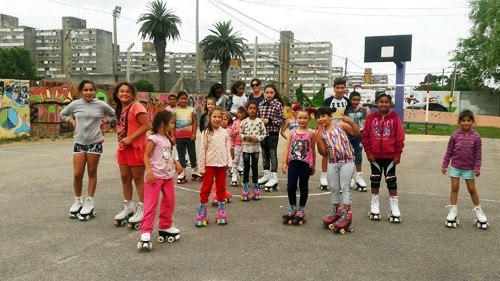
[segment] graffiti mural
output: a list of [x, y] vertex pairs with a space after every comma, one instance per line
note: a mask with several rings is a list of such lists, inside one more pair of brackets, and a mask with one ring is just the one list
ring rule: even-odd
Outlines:
[[12, 138], [24, 135], [30, 135], [29, 108], [30, 89], [28, 80], [2, 79], [0, 77], [0, 138]]

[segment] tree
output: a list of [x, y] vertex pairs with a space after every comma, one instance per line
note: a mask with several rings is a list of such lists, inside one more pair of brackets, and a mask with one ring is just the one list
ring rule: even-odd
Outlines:
[[146, 80], [142, 79], [134, 82], [133, 83], [133, 84], [137, 91], [146, 92], [152, 92], [154, 91], [154, 87], [153, 84]]
[[166, 10], [166, 4], [161, 0], [155, 0], [151, 2], [150, 1], [148, 7], [149, 13], [143, 14], [139, 18], [137, 23], [141, 23], [139, 34], [142, 39], [150, 40], [154, 43], [159, 72], [159, 92], [166, 92], [165, 85], [165, 79], [164, 75], [165, 71], [164, 67], [166, 46], [167, 46], [167, 40], [175, 40], [180, 38], [178, 27], [182, 22], [171, 10]]
[[215, 30], [210, 29], [211, 35], [206, 36], [200, 43], [200, 48], [202, 48], [202, 61], [207, 64], [213, 61], [218, 61], [221, 73], [221, 83], [225, 88], [227, 85], [227, 72], [229, 68], [231, 59], [245, 59], [245, 49], [247, 46], [244, 42], [245, 39], [239, 36], [239, 32], [233, 33], [233, 28], [230, 21], [226, 22], [219, 22], [214, 24]]
[[460, 40], [457, 47], [453, 52], [453, 56], [452, 61], [456, 63], [459, 71], [469, 82], [475, 88], [484, 88], [484, 85], [496, 85], [497, 89], [500, 81], [500, 26], [498, 22], [500, 6], [500, 1], [482, 0], [470, 0], [471, 11], [469, 17], [473, 25], [468, 38]]
[[23, 48], [15, 47], [13, 48], [0, 48], [0, 77], [3, 78], [17, 79], [34, 80], [38, 79], [36, 72], [36, 68], [35, 63], [31, 57], [30, 52]]

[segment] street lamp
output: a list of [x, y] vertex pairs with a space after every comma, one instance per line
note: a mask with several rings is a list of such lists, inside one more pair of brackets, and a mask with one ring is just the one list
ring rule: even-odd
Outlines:
[[126, 80], [128, 82], [130, 82], [130, 51], [131, 49], [135, 44], [133, 41], [127, 49], [127, 68], [126, 77], [127, 75]]
[[114, 37], [113, 54], [113, 73], [115, 81], [116, 83], [118, 80], [118, 71], [117, 67], [118, 53], [117, 36], [117, 33], [116, 20], [119, 16], [121, 12], [121, 7], [116, 5], [113, 11], [113, 33]]

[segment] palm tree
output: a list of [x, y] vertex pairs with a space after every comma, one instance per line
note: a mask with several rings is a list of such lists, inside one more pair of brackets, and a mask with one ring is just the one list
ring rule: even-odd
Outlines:
[[245, 49], [248, 46], [243, 42], [245, 39], [239, 36], [239, 32], [233, 33], [233, 28], [230, 21], [226, 22], [219, 22], [214, 24], [215, 30], [209, 29], [213, 34], [206, 36], [200, 43], [200, 48], [202, 48], [202, 61], [207, 64], [215, 60], [219, 62], [221, 74], [221, 81], [223, 86], [227, 88], [227, 73], [232, 58], [241, 59], [245, 59]]
[[171, 10], [166, 10], [166, 4], [161, 0], [155, 0], [150, 2], [149, 3], [148, 8], [149, 12], [141, 15], [137, 22], [142, 24], [139, 31], [139, 34], [143, 40], [152, 40], [154, 44], [159, 71], [159, 92], [165, 92], [164, 64], [167, 41], [169, 39], [175, 40], [180, 38], [178, 27], [182, 22]]

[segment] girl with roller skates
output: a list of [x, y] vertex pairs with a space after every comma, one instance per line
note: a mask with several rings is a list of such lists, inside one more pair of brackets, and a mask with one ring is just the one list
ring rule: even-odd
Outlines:
[[242, 201], [249, 201], [249, 178], [250, 168], [252, 171], [253, 194], [252, 197], [255, 201], [260, 199], [260, 187], [258, 181], [258, 165], [260, 149], [260, 143], [266, 136], [266, 130], [263, 121], [257, 117], [258, 113], [258, 104], [254, 101], [248, 102], [247, 111], [248, 117], [241, 122], [240, 130], [240, 134], [242, 141], [242, 149], [244, 166], [243, 177], [243, 188], [241, 198]]
[[[231, 127], [228, 126], [230, 115], [225, 111], [223, 111], [222, 116], [222, 122], [221, 127], [226, 130], [232, 142], [232, 137], [233, 139], [234, 133]], [[212, 206], [217, 207], [218, 207], [218, 202], [216, 192], [216, 182], [214, 181], [212, 192], [213, 199], [212, 202]], [[232, 193], [228, 190], [226, 188], [225, 202], [228, 203], [232, 202]], [[233, 159], [233, 151], [231, 147], [231, 156]]]
[[[144, 151], [147, 140], [146, 132], [151, 128], [148, 114], [144, 106], [135, 101], [136, 97], [136, 92], [134, 86], [127, 82], [121, 82], [115, 88], [113, 94], [113, 99], [116, 104], [115, 110], [118, 117], [117, 126], [118, 139], [117, 160], [119, 167], [121, 178], [124, 201], [122, 209], [115, 217], [115, 226], [124, 226], [128, 224], [129, 228], [139, 229], [143, 214], [144, 180], [145, 165], [144, 162]], [[137, 208], [132, 200], [133, 194], [133, 189], [132, 182], [134, 182], [137, 191], [138, 201]]]
[[[347, 134], [360, 136], [359, 127], [355, 124], [353, 120], [345, 116], [341, 116], [331, 119], [334, 110], [327, 106], [323, 106], [316, 110], [315, 115], [318, 123], [318, 127], [315, 134], [318, 151], [322, 156], [327, 158], [327, 170], [328, 184], [332, 191], [332, 202], [333, 206], [332, 213], [327, 216], [323, 219], [324, 226], [334, 230], [339, 233], [343, 234], [347, 231], [352, 231], [351, 193], [349, 185], [354, 169], [354, 152], [349, 140]], [[342, 195], [339, 191], [342, 190]]]
[[264, 94], [265, 98], [259, 105], [259, 118], [264, 122], [266, 129], [267, 137], [260, 143], [262, 152], [264, 175], [258, 180], [259, 184], [264, 186], [264, 190], [270, 192], [279, 189], [278, 184], [277, 171], [278, 165], [277, 150], [280, 128], [284, 123], [284, 119], [283, 100], [274, 84], [267, 84], [264, 89]]
[[243, 173], [243, 167], [240, 165], [242, 157], [242, 139], [240, 135], [240, 129], [242, 121], [247, 117], [247, 113], [244, 107], [240, 106], [238, 109], [236, 116], [236, 118], [231, 126], [232, 132], [233, 130], [232, 142], [233, 160], [231, 174], [232, 175], [231, 186], [238, 186], [238, 175]]
[[469, 110], [464, 110], [459, 115], [458, 121], [459, 129], [452, 134], [449, 140], [446, 152], [443, 161], [441, 170], [444, 175], [446, 172], [451, 179], [451, 189], [450, 198], [449, 213], [446, 220], [446, 227], [454, 227], [458, 226], [457, 213], [457, 207], [459, 187], [461, 177], [465, 180], [468, 191], [475, 207], [473, 209], [476, 215], [476, 226], [481, 229], [487, 229], [489, 224], [485, 215], [481, 208], [479, 196], [476, 190], [474, 176], [479, 178], [482, 158], [482, 143], [480, 135], [472, 128], [475, 122], [473, 113]]
[[184, 170], [182, 173], [177, 176], [177, 183], [183, 184], [187, 182], [185, 170], [186, 168], [186, 149], [189, 156], [190, 163], [192, 170], [191, 174], [192, 176], [192, 181], [197, 180], [202, 181], [202, 176], [198, 171], [197, 167], [196, 148], [195, 143], [196, 139], [197, 121], [194, 108], [188, 105], [188, 93], [181, 91], [177, 94], [178, 106], [174, 108], [173, 112], [176, 118], [175, 135], [179, 161]]
[[208, 224], [206, 204], [207, 204], [215, 177], [216, 193], [218, 201], [219, 201], [217, 223], [223, 225], [227, 223], [227, 219], [225, 207], [226, 187], [226, 172], [232, 161], [230, 151], [231, 145], [231, 141], [227, 131], [221, 127], [223, 108], [216, 107], [209, 111], [209, 122], [207, 127], [202, 134], [199, 167], [201, 173], [204, 173], [202, 186], [200, 192], [200, 204], [198, 208], [197, 225], [199, 228]]
[[182, 173], [182, 167], [179, 162], [175, 159], [174, 140], [168, 133], [175, 127], [175, 117], [172, 112], [165, 110], [161, 110], [155, 114], [152, 126], [152, 133], [148, 138], [145, 150], [144, 159], [147, 174], [145, 183], [144, 196], [144, 212], [141, 229], [141, 238], [137, 245], [137, 249], [151, 249], [151, 235], [160, 192], [162, 193], [162, 199], [160, 205], [159, 226], [158, 224], [159, 232], [158, 242], [162, 243], [166, 240], [172, 242], [179, 238], [180, 230], [173, 226], [173, 219], [172, 215], [175, 205], [174, 176], [174, 168], [177, 173]]
[[[107, 103], [95, 98], [96, 88], [94, 82], [87, 80], [82, 80], [78, 87], [78, 92], [83, 97], [72, 102], [61, 111], [60, 115], [61, 119], [71, 124], [74, 129], [74, 134], [73, 161], [74, 173], [73, 184], [75, 196], [74, 202], [69, 211], [70, 218], [78, 218], [81, 220], [87, 220], [94, 215], [94, 196], [97, 184], [97, 168], [103, 149], [102, 145], [104, 138], [101, 132], [101, 123], [115, 120], [115, 112]], [[82, 198], [83, 180], [86, 167], [89, 175], [87, 196], [84, 202]], [[107, 119], [102, 119], [108, 117]]]
[[380, 184], [383, 174], [388, 189], [391, 212], [389, 216], [389, 221], [393, 223], [400, 223], [401, 221], [398, 203], [396, 168], [400, 161], [404, 145], [405, 135], [401, 120], [397, 114], [390, 109], [391, 101], [391, 97], [384, 92], [377, 92], [375, 100], [379, 109], [367, 117], [363, 130], [362, 143], [371, 167], [371, 210], [369, 216], [371, 220], [380, 220], [379, 193]]
[[[287, 188], [290, 207], [287, 212], [282, 216], [283, 222], [289, 224], [293, 223], [301, 225], [306, 222], [304, 209], [306, 205], [308, 197], [308, 183], [310, 175], [314, 175], [316, 158], [314, 131], [309, 128], [310, 112], [306, 109], [299, 109], [296, 114], [296, 118], [298, 123], [298, 127], [291, 130], [289, 135], [286, 137], [287, 141], [284, 152], [284, 157], [282, 165], [282, 172], [286, 175], [288, 171], [288, 183]], [[296, 197], [297, 183], [300, 189], [300, 201], [298, 207]]]

